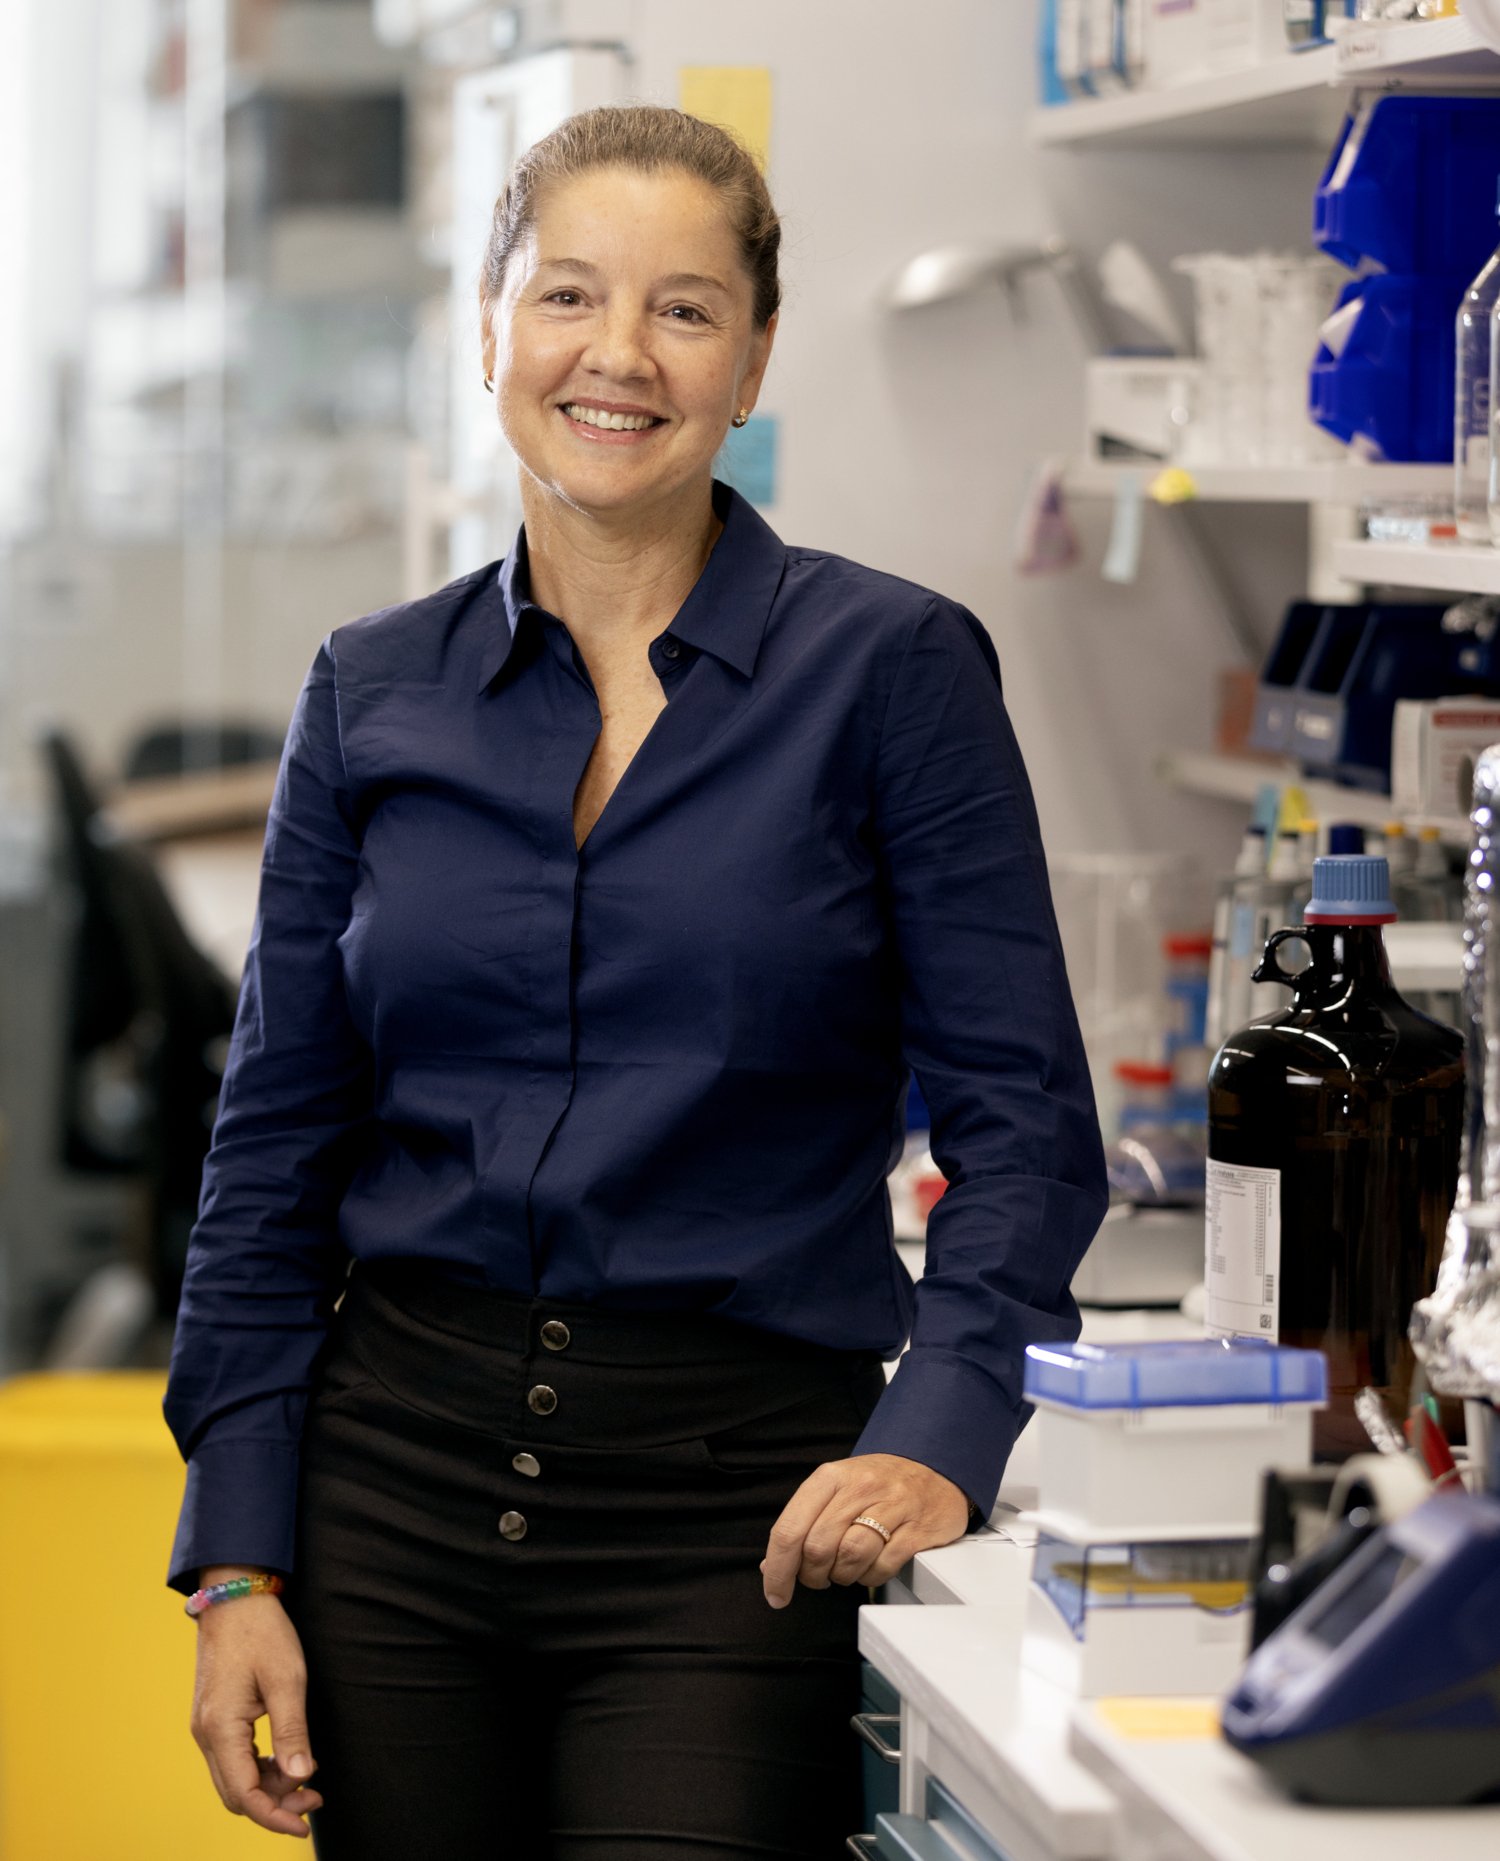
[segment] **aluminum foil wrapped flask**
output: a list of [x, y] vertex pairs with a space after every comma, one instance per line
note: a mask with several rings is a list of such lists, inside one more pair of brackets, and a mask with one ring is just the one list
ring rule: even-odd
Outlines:
[[1471, 847], [1465, 882], [1464, 1030], [1466, 1042], [1466, 1102], [1458, 1187], [1435, 1289], [1414, 1307], [1409, 1335], [1433, 1389], [1447, 1396], [1500, 1400], [1500, 744], [1485, 751], [1476, 765], [1471, 812]]

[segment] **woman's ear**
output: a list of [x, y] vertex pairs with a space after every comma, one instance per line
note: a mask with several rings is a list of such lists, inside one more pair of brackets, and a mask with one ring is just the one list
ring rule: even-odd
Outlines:
[[772, 314], [765, 327], [755, 329], [752, 334], [749, 357], [746, 370], [741, 378], [737, 403], [742, 406], [752, 406], [759, 393], [769, 363], [779, 316], [778, 310]]
[[493, 320], [495, 307], [492, 301], [481, 298], [480, 323], [482, 374], [486, 379], [493, 378], [496, 358], [496, 343]]

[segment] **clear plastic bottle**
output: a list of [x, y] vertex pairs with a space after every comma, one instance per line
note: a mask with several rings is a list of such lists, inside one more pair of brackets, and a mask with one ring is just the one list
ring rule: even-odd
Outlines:
[[1490, 443], [1488, 451], [1488, 537], [1493, 546], [1500, 547], [1500, 302], [1496, 303], [1490, 319], [1489, 348], [1489, 389], [1488, 404], [1490, 423]]
[[1500, 294], [1500, 251], [1499, 247], [1469, 286], [1460, 304], [1456, 321], [1455, 411], [1454, 420], [1455, 516], [1460, 541], [1484, 543], [1491, 539], [1490, 501], [1494, 488], [1491, 435], [1492, 407], [1493, 325]]
[[[1268, 860], [1265, 827], [1253, 824], [1245, 828], [1232, 876], [1220, 883], [1216, 899], [1213, 921], [1205, 1042], [1211, 1052], [1217, 1050], [1225, 1035], [1240, 1022], [1232, 1017], [1229, 993], [1230, 943], [1236, 929], [1236, 914], [1240, 891], [1246, 882], [1263, 878]], [[1244, 925], [1244, 939], [1248, 945], [1249, 924]]]
[[1404, 824], [1397, 819], [1385, 823], [1383, 830], [1383, 851], [1393, 882], [1402, 879], [1413, 870], [1416, 857], [1416, 844], [1407, 833]]

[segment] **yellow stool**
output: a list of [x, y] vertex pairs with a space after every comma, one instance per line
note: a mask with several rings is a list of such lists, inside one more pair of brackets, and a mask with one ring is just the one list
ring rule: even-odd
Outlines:
[[0, 1385], [0, 1855], [7, 1861], [208, 1861], [267, 1854], [288, 1843], [223, 1810], [189, 1730], [196, 1630], [163, 1580], [184, 1474], [160, 1408], [165, 1379], [159, 1373], [35, 1374]]

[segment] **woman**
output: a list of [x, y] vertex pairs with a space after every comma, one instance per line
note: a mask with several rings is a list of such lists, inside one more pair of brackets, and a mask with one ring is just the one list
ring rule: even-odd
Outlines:
[[[1018, 1427], [1023, 1345], [1076, 1330], [1067, 1283], [1104, 1207], [1101, 1150], [1028, 792], [986, 634], [967, 611], [923, 589], [779, 539], [711, 470], [726, 431], [754, 408], [778, 325], [777, 220], [756, 167], [723, 132], [673, 111], [631, 106], [577, 116], [524, 156], [497, 205], [481, 289], [487, 383], [520, 468], [524, 528], [506, 561], [331, 634], [302, 690], [269, 823], [260, 909], [185, 1288], [166, 1410], [190, 1467], [171, 1580], [184, 1591], [260, 1570], [285, 1583], [202, 1613], [194, 1729], [226, 1804], [274, 1831], [314, 1835], [321, 1857], [832, 1856], [858, 1820], [856, 1605], [919, 1550], [951, 1541], [988, 1510]], [[891, 1244], [885, 1177], [901, 1140], [907, 1067], [921, 1078], [949, 1191], [933, 1216], [917, 1310]], [[276, 1756], [255, 1758], [252, 1724], [265, 1709]]]

